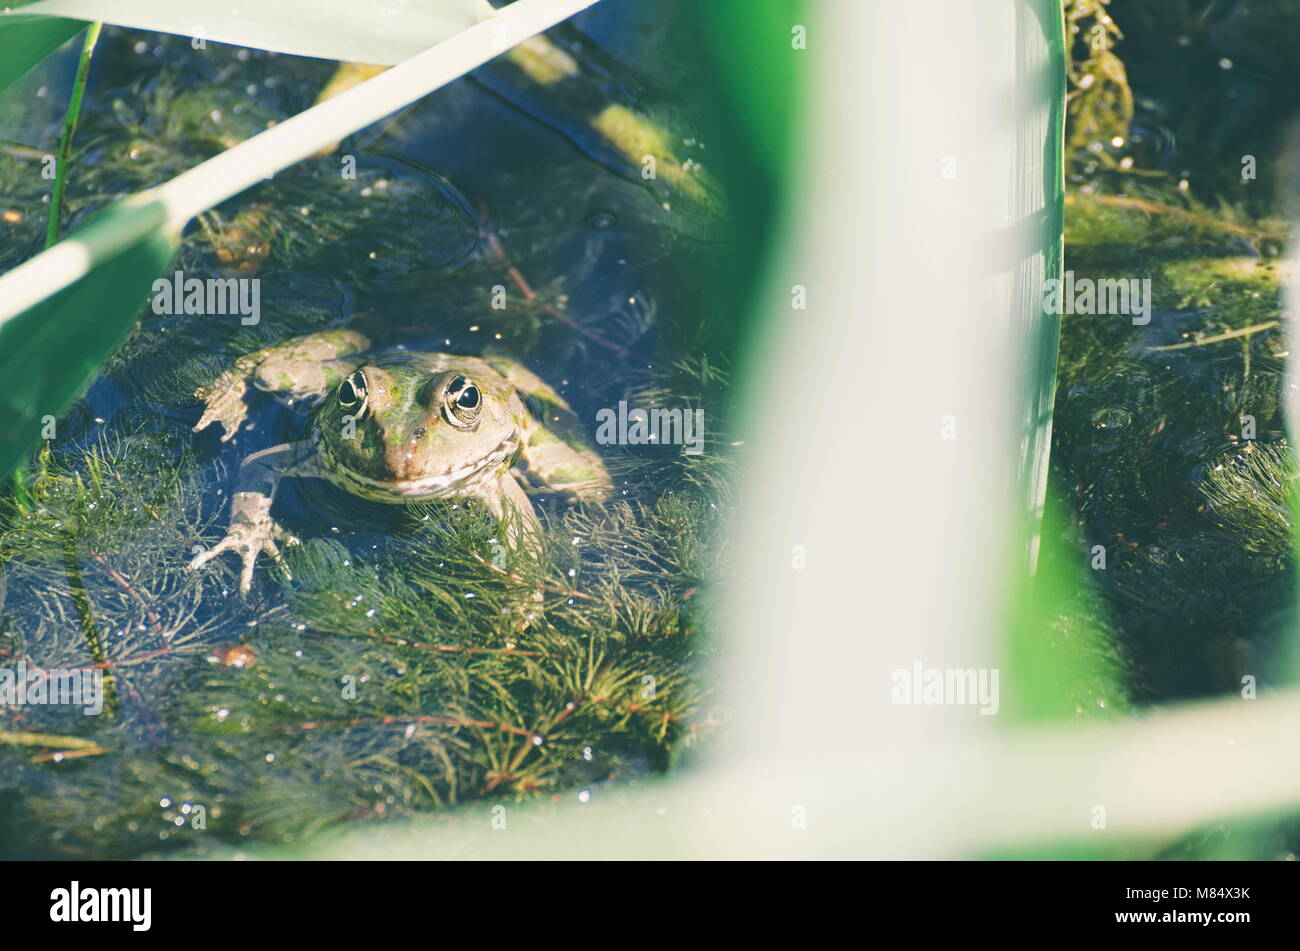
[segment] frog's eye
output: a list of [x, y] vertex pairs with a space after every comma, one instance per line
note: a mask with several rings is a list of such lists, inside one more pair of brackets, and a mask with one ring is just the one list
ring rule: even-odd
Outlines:
[[477, 423], [482, 407], [481, 393], [477, 385], [464, 376], [456, 376], [447, 388], [444, 400], [444, 415], [451, 424], [460, 428], [470, 428]]
[[366, 380], [362, 371], [357, 370], [339, 384], [337, 395], [339, 406], [347, 412], [355, 414], [364, 406], [366, 399]]

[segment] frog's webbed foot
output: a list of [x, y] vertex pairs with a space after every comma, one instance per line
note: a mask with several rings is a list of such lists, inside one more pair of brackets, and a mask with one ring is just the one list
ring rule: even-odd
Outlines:
[[344, 358], [362, 351], [369, 346], [368, 338], [357, 332], [345, 330], [329, 330], [293, 338], [278, 345], [253, 352], [239, 358], [232, 369], [223, 373], [210, 385], [195, 392], [207, 404], [193, 431], [200, 431], [215, 421], [224, 426], [223, 442], [230, 440], [247, 417], [248, 411], [245, 400], [251, 385], [261, 390], [296, 397], [320, 396], [352, 370], [352, 362]]
[[191, 570], [198, 569], [224, 551], [235, 551], [241, 559], [240, 592], [246, 596], [250, 590], [257, 557], [264, 551], [273, 558], [290, 578], [281, 556], [280, 544], [298, 544], [298, 539], [279, 526], [270, 515], [273, 499], [280, 478], [286, 475], [316, 475], [310, 456], [311, 447], [306, 444], [285, 444], [260, 451], [248, 457], [241, 466], [232, 500], [229, 527], [224, 538], [211, 549], [200, 553], [188, 564]]
[[225, 430], [220, 440], [229, 442], [247, 416], [248, 411], [245, 399], [248, 389], [248, 380], [245, 372], [237, 369], [223, 372], [213, 384], [198, 391], [196, 395], [205, 401], [205, 409], [192, 431], [199, 432], [214, 422], [220, 422]]
[[197, 555], [189, 564], [190, 570], [196, 570], [223, 552], [234, 551], [239, 555], [242, 563], [239, 587], [242, 595], [247, 595], [251, 589], [253, 574], [259, 554], [266, 551], [289, 579], [293, 578], [283, 560], [280, 545], [298, 544], [299, 540], [281, 527], [269, 517], [269, 503], [266, 518], [247, 522], [245, 513], [235, 516], [225, 537], [214, 547]]

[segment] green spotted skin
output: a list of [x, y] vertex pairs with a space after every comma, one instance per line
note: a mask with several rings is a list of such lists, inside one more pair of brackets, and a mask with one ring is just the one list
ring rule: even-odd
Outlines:
[[[240, 590], [248, 592], [257, 555], [264, 550], [278, 559], [278, 543], [296, 543], [269, 517], [273, 496], [281, 476], [320, 477], [359, 497], [393, 504], [453, 496], [479, 500], [503, 525], [512, 544], [535, 535], [540, 525], [523, 485], [580, 499], [602, 500], [608, 493], [611, 481], [599, 455], [581, 443], [581, 427], [565, 401], [538, 377], [514, 361], [397, 350], [372, 353], [368, 339], [355, 331], [342, 330], [304, 336], [243, 357], [212, 386], [199, 393], [206, 405], [195, 431], [220, 421], [227, 441], [237, 432], [247, 413], [245, 399], [249, 386], [290, 397], [316, 399], [309, 439], [257, 452], [244, 461], [233, 496], [229, 533], [217, 546], [197, 556], [191, 564], [195, 569], [223, 551], [237, 551], [244, 563]], [[555, 436], [529, 409], [521, 394], [543, 409], [546, 421], [562, 427], [566, 438]]]

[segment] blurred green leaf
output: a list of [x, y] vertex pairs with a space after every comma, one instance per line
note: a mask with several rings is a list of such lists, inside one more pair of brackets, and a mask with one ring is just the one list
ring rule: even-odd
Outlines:
[[41, 435], [43, 417], [56, 416], [77, 396], [131, 327], [156, 278], [171, 261], [176, 246], [161, 230], [165, 212], [159, 203], [133, 206], [116, 205], [105, 210], [81, 231], [127, 229], [144, 232], [68, 288], [0, 325], [0, 376], [7, 382], [0, 394], [0, 414], [7, 423], [0, 430], [0, 478], [11, 472]]
[[0, 16], [0, 89], [4, 89], [19, 79], [86, 26], [83, 21], [44, 16]]

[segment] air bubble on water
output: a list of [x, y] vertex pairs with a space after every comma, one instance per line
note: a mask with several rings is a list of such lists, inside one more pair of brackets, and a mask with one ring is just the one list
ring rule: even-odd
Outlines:
[[275, 754], [272, 752], [268, 752], [265, 756], [265, 761], [268, 763], [273, 763], [275, 759]]
[[228, 717], [231, 711], [227, 708], [221, 708], [215, 711], [215, 716], [218, 722], [224, 722]]
[[1218, 64], [1221, 69], [1228, 70], [1232, 69], [1234, 64], [1232, 60], [1226, 57], [1219, 60]]
[[159, 806], [162, 808], [166, 808], [170, 806], [172, 801], [168, 797], [164, 797], [159, 800]]
[[578, 798], [580, 802], [585, 803], [589, 802], [591, 798], [591, 793], [589, 789], [584, 788], [578, 792]]
[[582, 756], [584, 760], [589, 761], [593, 760], [594, 754], [593, 748], [590, 746], [584, 746], [582, 752]]
[[1122, 408], [1116, 407], [1102, 408], [1094, 413], [1091, 420], [1095, 428], [1102, 430], [1118, 431], [1127, 427], [1133, 420], [1132, 414]]
[[539, 734], [534, 734], [531, 739], [534, 746], [540, 747], [544, 742], [544, 738]]
[[133, 45], [133, 52], [138, 55], [147, 52], [148, 48], [147, 42], [143, 41], [139, 41]]

